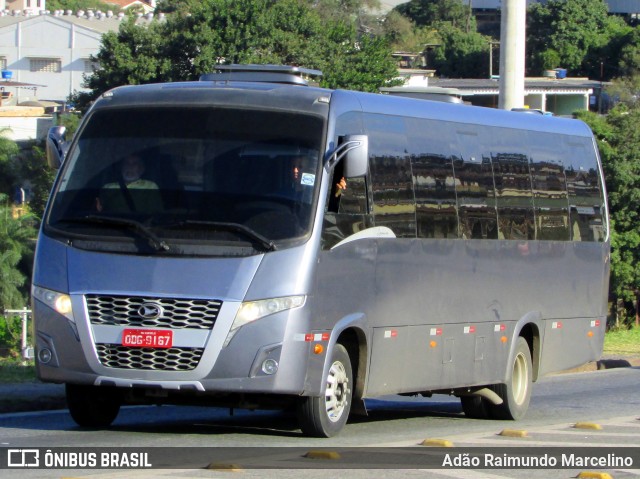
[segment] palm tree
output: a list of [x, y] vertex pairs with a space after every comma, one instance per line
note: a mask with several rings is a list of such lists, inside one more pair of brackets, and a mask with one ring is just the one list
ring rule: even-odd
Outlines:
[[13, 216], [7, 195], [0, 193], [0, 306], [4, 309], [21, 307], [25, 305], [26, 297], [24, 289], [27, 277], [20, 269], [20, 262], [32, 254], [34, 243], [35, 231], [33, 217], [29, 214], [18, 217]]

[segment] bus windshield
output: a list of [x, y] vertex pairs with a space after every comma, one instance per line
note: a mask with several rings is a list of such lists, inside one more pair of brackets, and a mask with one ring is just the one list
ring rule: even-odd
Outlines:
[[242, 255], [288, 247], [303, 242], [310, 232], [318, 186], [323, 118], [300, 113], [221, 108], [182, 108], [162, 107], [144, 108], [137, 106], [129, 109], [105, 109], [92, 114], [69, 153], [55, 191], [45, 227], [45, 232], [68, 239], [79, 248], [142, 254], [152, 251], [170, 254]]

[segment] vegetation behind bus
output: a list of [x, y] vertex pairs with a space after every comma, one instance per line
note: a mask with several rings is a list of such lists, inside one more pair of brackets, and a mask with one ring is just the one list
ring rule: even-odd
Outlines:
[[[429, 17], [433, 12], [422, 12], [418, 0], [405, 4], [406, 17], [399, 18], [398, 11], [392, 12], [383, 24], [376, 24], [373, 17], [364, 15], [363, 6], [376, 3], [369, 1], [278, 2], [278, 14], [296, 20], [295, 25], [263, 29], [270, 34], [219, 38], [212, 44], [203, 27], [231, 14], [238, 16], [267, 12], [261, 0], [238, 3], [221, 0], [191, 1], [164, 0], [157, 5], [168, 12], [182, 7], [194, 11], [189, 20], [201, 33], [181, 40], [189, 43], [174, 45], [174, 53], [187, 45], [203, 52], [191, 66], [200, 70], [175, 70], [178, 80], [212, 69], [213, 60], [294, 63], [325, 69], [325, 86], [375, 91], [395, 76], [395, 66], [390, 56], [391, 48], [445, 43], [437, 59], [442, 70], [447, 63], [474, 65], [466, 56], [482, 51], [488, 54], [489, 43], [476, 30], [477, 26], [468, 8], [438, 10], [449, 12], [445, 17]], [[580, 65], [571, 70], [606, 80], [618, 75], [625, 75], [616, 81], [617, 96], [629, 103], [618, 107], [605, 117], [581, 111], [578, 116], [590, 125], [597, 137], [604, 165], [612, 222], [612, 243], [611, 310], [614, 323], [622, 327], [638, 321], [638, 303], [640, 284], [640, 138], [636, 125], [640, 119], [638, 100], [640, 62], [634, 52], [640, 51], [640, 27], [612, 17], [596, 24], [571, 21], [571, 11], [565, 16], [585, 41], [567, 46], [559, 35], [560, 25], [548, 25], [553, 31], [544, 30], [545, 50], [537, 47], [528, 49], [540, 59], [555, 58], [556, 66]], [[0, 193], [5, 195], [0, 203], [0, 232], [16, 232], [16, 239], [4, 240], [10, 247], [0, 258], [0, 271], [4, 278], [22, 278], [14, 281], [0, 280], [0, 306], [5, 309], [27, 305], [33, 250], [34, 224], [42, 215], [54, 174], [46, 165], [41, 145], [33, 144], [20, 150], [9, 140], [0, 137]], [[162, 37], [158, 32], [127, 25], [119, 35], [106, 36], [100, 54], [115, 60], [103, 63], [104, 74], [92, 88], [90, 98], [118, 84], [170, 80], [165, 47], [177, 40], [175, 36]], [[33, 195], [26, 211], [32, 216], [13, 218], [13, 191], [25, 180], [32, 184]], [[541, 23], [541, 18], [570, 7], [570, 2], [550, 2], [529, 12], [529, 21]], [[583, 10], [593, 17], [603, 17], [599, 0], [583, 0]], [[78, 117], [62, 118], [70, 137], [77, 125]], [[529, 45], [538, 45], [542, 32], [528, 28]], [[126, 46], [148, 46], [145, 55], [135, 55]], [[87, 8], [84, 2], [61, 1], [60, 5]], [[279, 17], [275, 14], [267, 18], [261, 14], [253, 17], [267, 23]], [[472, 49], [464, 35], [476, 35]], [[448, 38], [437, 33], [450, 30], [458, 32]], [[476, 69], [461, 74], [478, 77], [481, 72]], [[617, 67], [602, 60], [619, 58]], [[434, 27], [444, 21], [449, 29]], [[467, 52], [456, 46], [456, 41], [468, 48]], [[204, 50], [197, 48], [202, 42], [209, 46]], [[439, 0], [429, 3], [446, 4], [448, 0]], [[323, 36], [308, 40], [320, 31]], [[598, 41], [591, 41], [588, 36], [598, 36]], [[335, 13], [327, 16], [327, 9]]]

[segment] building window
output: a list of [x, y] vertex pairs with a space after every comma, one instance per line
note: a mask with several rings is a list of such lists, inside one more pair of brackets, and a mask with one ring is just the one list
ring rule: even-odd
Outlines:
[[60, 73], [62, 69], [61, 66], [61, 60], [54, 58], [31, 58], [30, 61], [30, 72], [53, 73]]
[[99, 64], [98, 62], [94, 62], [88, 59], [84, 59], [84, 73], [91, 74], [98, 70], [99, 68]]

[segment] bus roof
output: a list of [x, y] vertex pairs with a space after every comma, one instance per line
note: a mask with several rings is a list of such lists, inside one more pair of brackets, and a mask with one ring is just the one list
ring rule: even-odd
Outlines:
[[359, 104], [364, 112], [413, 117], [472, 124], [583, 136], [592, 136], [590, 129], [584, 122], [578, 120], [540, 115], [532, 115], [490, 108], [389, 95], [345, 90], [332, 90], [307, 86], [260, 82], [208, 81], [194, 81], [117, 87], [104, 94], [95, 107], [154, 106], [237, 106], [243, 108], [267, 108], [327, 115], [327, 104], [331, 104], [336, 114], [345, 109], [340, 104], [348, 105], [347, 109], [353, 109], [353, 104]]

